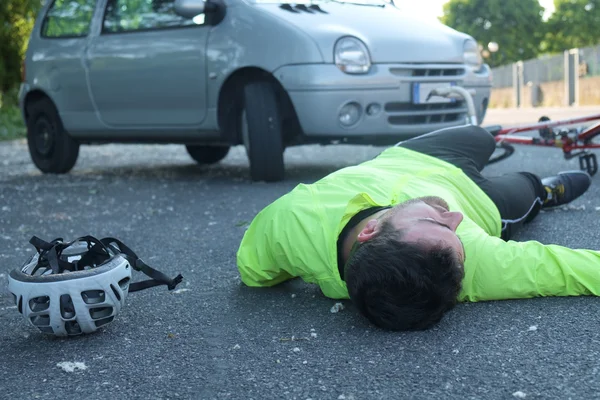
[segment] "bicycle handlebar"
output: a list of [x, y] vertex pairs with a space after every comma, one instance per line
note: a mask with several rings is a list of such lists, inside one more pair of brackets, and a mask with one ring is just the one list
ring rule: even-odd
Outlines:
[[456, 97], [462, 98], [466, 101], [467, 105], [468, 115], [466, 122], [467, 125], [478, 125], [476, 109], [470, 91], [458, 86], [448, 87], [438, 88], [431, 91], [428, 96], [427, 100], [433, 96], [438, 96], [447, 98]]

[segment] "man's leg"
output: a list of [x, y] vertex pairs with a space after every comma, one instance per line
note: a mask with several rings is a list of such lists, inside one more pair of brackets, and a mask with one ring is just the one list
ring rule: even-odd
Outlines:
[[490, 197], [497, 207], [500, 213], [502, 221], [502, 232], [501, 236], [504, 240], [508, 240], [515, 234], [518, 229], [538, 215], [547, 197], [547, 193], [541, 180], [538, 176], [531, 173], [523, 172], [511, 173], [500, 176], [480, 179], [476, 182], [481, 189]]
[[492, 199], [500, 211], [503, 225], [502, 232], [502, 238], [506, 240], [510, 239], [517, 229], [534, 218], [542, 208], [547, 208], [559, 206], [569, 203], [585, 193], [591, 184], [591, 176], [586, 172], [578, 170], [576, 171], [566, 171], [553, 176], [541, 179], [533, 173], [523, 172], [489, 178], [477, 183]]
[[471, 173], [478, 176], [480, 171], [484, 168], [496, 147], [494, 138], [489, 132], [477, 126], [461, 126], [452, 128], [442, 129], [398, 143], [396, 146], [402, 147], [435, 157], [448, 162], [460, 168], [471, 177]]

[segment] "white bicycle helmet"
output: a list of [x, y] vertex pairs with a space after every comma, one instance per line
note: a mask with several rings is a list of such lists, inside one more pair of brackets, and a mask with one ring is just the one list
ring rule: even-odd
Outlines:
[[[97, 239], [91, 236], [82, 237], [70, 242], [63, 242], [61, 237], [49, 242], [33, 236], [29, 242], [38, 250], [20, 269], [13, 270], [9, 275], [9, 290], [13, 295], [18, 311], [25, 316], [28, 321], [42, 332], [62, 336], [78, 335], [84, 333], [92, 333], [100, 327], [112, 322], [123, 306], [128, 293], [159, 285], [167, 285], [169, 290], [174, 289], [183, 279], [181, 275], [172, 279], [147, 265], [130, 249], [117, 239], [111, 238]], [[152, 278], [141, 282], [131, 283], [133, 269], [142, 272]]]

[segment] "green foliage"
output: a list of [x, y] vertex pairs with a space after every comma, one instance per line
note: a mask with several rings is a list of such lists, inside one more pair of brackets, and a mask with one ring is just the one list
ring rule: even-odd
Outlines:
[[42, 0], [0, 0], [0, 140], [7, 140], [24, 137], [26, 132], [21, 114], [17, 106], [17, 91], [18, 85], [21, 80], [21, 65], [36, 15], [42, 5]]
[[550, 18], [547, 23], [548, 27], [547, 33], [541, 50], [551, 52], [560, 52], [567, 49], [590, 46], [600, 43], [600, 7], [600, 0], [555, 0], [555, 12]]
[[36, 16], [42, 5], [42, 0], [0, 0], [0, 92], [5, 92], [11, 90], [20, 82], [21, 70], [21, 64], [27, 45], [28, 41]]
[[450, 0], [444, 6], [444, 15], [440, 20], [445, 24], [455, 29], [473, 36], [485, 49], [489, 42], [496, 42], [499, 46], [498, 52], [492, 53], [486, 60], [492, 67], [522, 60], [533, 58], [538, 55], [541, 42], [545, 33], [545, 25], [542, 17], [544, 9], [540, 5], [538, 0]]
[[6, 106], [0, 107], [0, 141], [4, 140], [8, 140], [25, 137], [26, 131], [20, 111], [16, 106]]

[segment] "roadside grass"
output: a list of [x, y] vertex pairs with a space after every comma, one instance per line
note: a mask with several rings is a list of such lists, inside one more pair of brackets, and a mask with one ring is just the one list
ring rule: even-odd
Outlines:
[[11, 140], [26, 137], [26, 130], [19, 108], [11, 105], [0, 106], [0, 141]]

